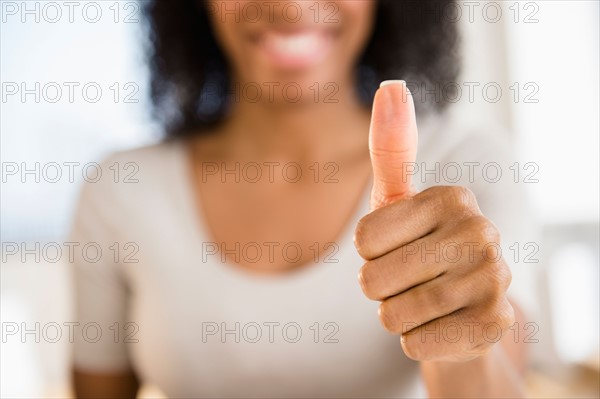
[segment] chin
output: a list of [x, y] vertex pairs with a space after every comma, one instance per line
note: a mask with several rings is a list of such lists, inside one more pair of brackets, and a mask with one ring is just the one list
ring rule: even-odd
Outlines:
[[289, 68], [281, 68], [271, 65], [265, 65], [260, 59], [256, 63], [248, 62], [244, 68], [239, 82], [234, 82], [234, 91], [237, 97], [246, 101], [255, 103], [262, 102], [267, 102], [275, 104], [303, 104], [329, 102], [340, 98], [338, 94], [343, 77], [348, 76], [348, 71], [340, 70], [339, 64], [334, 64], [335, 68], [327, 62], [320, 65]]

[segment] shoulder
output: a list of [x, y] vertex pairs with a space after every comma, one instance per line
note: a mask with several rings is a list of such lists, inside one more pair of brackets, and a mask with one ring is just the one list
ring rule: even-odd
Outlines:
[[420, 142], [418, 158], [414, 173], [413, 180], [418, 188], [423, 189], [436, 185], [459, 185], [467, 187], [473, 191], [484, 214], [494, 216], [498, 219], [517, 219], [529, 212], [529, 202], [523, 180], [523, 171], [525, 162], [520, 162], [511, 140], [510, 132], [497, 126], [483, 126], [463, 120], [451, 114], [447, 114], [427, 120], [419, 137]]
[[155, 192], [168, 192], [177, 181], [173, 175], [179, 174], [184, 160], [184, 151], [182, 142], [163, 142], [153, 145], [122, 151], [114, 152], [95, 165], [96, 173], [91, 173], [84, 181], [80, 191], [76, 214], [76, 218], [83, 218], [90, 214], [94, 214], [94, 218], [110, 222], [129, 215], [136, 210], [147, 209]]
[[101, 177], [91, 180], [87, 178], [84, 184], [83, 191], [100, 191], [117, 192], [121, 189], [145, 186], [156, 182], [157, 178], [169, 172], [172, 167], [181, 162], [184, 155], [183, 145], [181, 142], [169, 141], [127, 150], [115, 152], [105, 157], [102, 161], [97, 164]]
[[487, 125], [472, 122], [456, 113], [449, 112], [439, 115], [431, 115], [424, 118], [422, 124], [419, 128], [419, 156], [426, 162], [444, 161], [448, 162], [453, 161], [472, 162], [477, 163], [488, 162], [507, 163], [515, 156], [512, 144], [510, 131], [493, 124]]
[[162, 142], [137, 148], [114, 152], [103, 159], [100, 164], [102, 168], [108, 168], [113, 165], [118, 164], [122, 165], [131, 164], [142, 166], [149, 172], [153, 169], [159, 170], [163, 168], [165, 164], [172, 162], [174, 158], [181, 156], [183, 152], [181, 147], [183, 143], [179, 141], [164, 141]]

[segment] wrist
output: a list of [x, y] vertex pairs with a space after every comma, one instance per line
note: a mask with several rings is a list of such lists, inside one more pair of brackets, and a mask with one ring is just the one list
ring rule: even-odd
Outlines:
[[501, 344], [495, 344], [488, 353], [466, 361], [426, 361], [420, 362], [421, 371], [430, 396], [435, 397], [451, 396], [474, 397], [498, 396], [507, 397], [524, 397], [524, 390], [517, 372], [505, 353]]

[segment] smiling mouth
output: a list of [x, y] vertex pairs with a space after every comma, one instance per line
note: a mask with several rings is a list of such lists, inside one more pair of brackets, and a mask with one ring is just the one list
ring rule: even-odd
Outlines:
[[327, 56], [331, 48], [331, 44], [333, 37], [333, 33], [322, 29], [308, 29], [304, 30], [291, 32], [283, 32], [271, 30], [268, 31], [258, 37], [257, 43], [268, 63], [277, 68], [284, 69], [303, 69], [316, 65]]

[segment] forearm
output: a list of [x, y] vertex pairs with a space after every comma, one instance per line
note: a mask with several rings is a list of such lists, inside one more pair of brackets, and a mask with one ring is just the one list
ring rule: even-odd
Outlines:
[[466, 362], [421, 362], [421, 371], [430, 397], [455, 397], [466, 398], [470, 397], [483, 398], [491, 397], [514, 398], [524, 397], [524, 390], [522, 382], [522, 377], [514, 363], [509, 358], [503, 345], [497, 343], [488, 354]]

